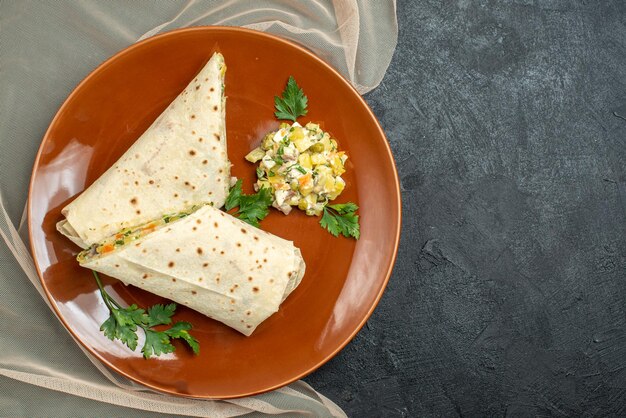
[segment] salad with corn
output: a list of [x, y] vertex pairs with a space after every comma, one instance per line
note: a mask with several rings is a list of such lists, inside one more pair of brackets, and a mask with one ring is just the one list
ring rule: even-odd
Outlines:
[[316, 216], [320, 215], [327, 203], [337, 198], [345, 188], [345, 182], [341, 176], [345, 171], [345, 163], [348, 158], [344, 151], [339, 151], [337, 143], [328, 133], [323, 131], [318, 124], [309, 123], [304, 126], [295, 121], [292, 125], [282, 123], [278, 131], [269, 133], [263, 138], [261, 146], [251, 151], [245, 158], [252, 163], [260, 162], [257, 172], [257, 181], [254, 186], [256, 191], [264, 187], [271, 191], [273, 200], [271, 205], [285, 214], [289, 214], [293, 206], [305, 211], [307, 215]]

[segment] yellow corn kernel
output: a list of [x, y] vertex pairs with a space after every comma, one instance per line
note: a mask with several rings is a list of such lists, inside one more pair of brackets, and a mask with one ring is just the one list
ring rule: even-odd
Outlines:
[[330, 200], [333, 200], [337, 198], [345, 188], [345, 182], [340, 177], [336, 178], [336, 179], [334, 187], [332, 191], [328, 196]]
[[342, 153], [338, 153], [333, 156], [332, 156], [330, 160], [330, 164], [332, 168], [335, 175], [340, 175], [344, 173], [345, 169], [340, 155], [338, 155]]
[[284, 180], [283, 176], [278, 175], [274, 175], [274, 176], [268, 178], [269, 183], [273, 185], [284, 182]]
[[304, 137], [304, 133], [302, 128], [300, 127], [294, 127], [292, 132], [290, 132], [289, 137], [288, 135], [290, 141], [294, 142], [302, 140]]
[[306, 210], [308, 205], [307, 201], [304, 197], [300, 199], [298, 203], [298, 208], [302, 210]]
[[326, 163], [326, 160], [323, 154], [317, 153], [313, 153], [311, 156], [311, 161], [314, 166], [321, 165]]
[[272, 148], [273, 143], [273, 139], [274, 133], [270, 132], [264, 137], [261, 144], [261, 148], [266, 151]]
[[256, 148], [251, 151], [245, 156], [245, 159], [250, 162], [255, 163], [260, 160], [264, 157], [265, 153], [261, 148]]
[[332, 145], [330, 141], [330, 137], [328, 133], [325, 133], [320, 141], [321, 145], [322, 144], [324, 152], [325, 151], [331, 151], [332, 149]]
[[323, 188], [326, 193], [329, 193], [333, 191], [335, 187], [335, 181], [334, 177], [330, 176], [328, 176], [324, 178]]
[[312, 169], [312, 165], [311, 158], [309, 154], [310, 153], [301, 153], [298, 159], [300, 165], [304, 168], [308, 169]]

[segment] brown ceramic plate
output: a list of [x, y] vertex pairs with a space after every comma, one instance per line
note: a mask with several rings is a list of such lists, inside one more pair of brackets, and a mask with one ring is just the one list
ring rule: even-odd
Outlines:
[[[322, 60], [295, 44], [267, 34], [235, 28], [207, 27], [173, 31], [138, 43], [113, 56], [82, 81], [59, 110], [46, 133], [34, 165], [29, 198], [29, 225], [32, 250], [44, 289], [63, 324], [94, 355], [113, 370], [150, 388], [177, 395], [205, 398], [229, 398], [247, 396], [275, 389], [305, 376], [329, 360], [353, 338], [371, 314], [381, 296], [392, 271], [400, 234], [400, 193], [396, 170], [385, 136], [370, 109], [348, 82]], [[279, 126], [273, 114], [273, 97], [281, 92], [289, 76], [293, 75], [309, 97], [309, 114], [301, 121], [317, 121], [337, 139], [350, 158], [345, 177], [348, 185], [337, 202], [354, 201], [360, 206], [361, 240], [334, 237], [320, 227], [317, 219], [296, 211], [287, 217], [274, 210], [262, 223], [262, 228], [291, 241], [302, 250], [308, 268], [301, 284], [283, 304], [278, 312], [260, 325], [251, 337], [246, 337], [228, 327], [181, 306], [175, 318], [191, 322], [202, 349], [197, 357], [180, 344], [174, 353], [148, 360], [119, 343], [108, 340], [98, 329], [108, 315], [91, 274], [74, 261], [79, 248], [55, 231], [55, 223], [62, 218], [60, 210], [112, 165], [192, 79], [216, 49], [224, 54], [228, 68], [226, 81], [228, 150], [234, 176], [241, 177], [250, 192], [256, 169], [242, 157], [257, 145], [265, 133]], [[107, 290], [121, 302], [147, 307], [163, 299], [107, 278]]]

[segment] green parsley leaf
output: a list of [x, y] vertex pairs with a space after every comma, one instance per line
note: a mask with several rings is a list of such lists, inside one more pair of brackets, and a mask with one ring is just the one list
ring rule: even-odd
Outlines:
[[153, 355], [159, 356], [157, 355], [168, 353], [175, 351], [175, 347], [171, 344], [169, 336], [165, 332], [155, 331], [148, 328], [145, 332], [145, 337], [146, 337], [142, 352], [145, 358], [149, 358]]
[[124, 244], [124, 240], [117, 240], [113, 243], [116, 245], [122, 245]]
[[307, 114], [307, 109], [306, 109], [308, 100], [301, 89], [297, 84], [293, 76], [290, 76], [285, 89], [282, 94], [282, 97], [275, 96], [275, 106], [276, 110], [275, 115], [278, 119], [282, 119], [296, 121], [298, 117], [303, 116]]
[[116, 338], [118, 339], [128, 346], [133, 351], [137, 348], [138, 337], [136, 332], [137, 328], [135, 325], [129, 326], [120, 326], [119, 323], [116, 332]]
[[193, 327], [188, 322], [180, 321], [175, 323], [172, 327], [165, 331], [170, 338], [179, 338], [184, 340], [192, 349], [195, 354], [199, 354], [199, 344], [197, 340], [187, 332]]
[[115, 339], [117, 335], [117, 324], [116, 318], [112, 315], [110, 315], [108, 319], [101, 325], [100, 329], [104, 334], [105, 336], [111, 340]]
[[97, 272], [92, 271], [104, 302], [110, 312], [109, 318], [103, 322], [100, 329], [109, 340], [119, 340], [134, 351], [137, 347], [138, 341], [137, 329], [140, 328], [144, 331], [145, 341], [141, 351], [145, 358], [160, 354], [173, 352], [176, 348], [170, 343], [170, 338], [179, 338], [185, 340], [196, 355], [199, 351], [199, 342], [188, 333], [192, 326], [187, 322], [177, 322], [169, 328], [163, 331], [157, 331], [151, 327], [159, 325], [170, 325], [177, 306], [173, 303], [167, 305], [157, 304], [148, 309], [148, 313], [134, 304], [128, 307], [124, 308], [106, 292]]
[[225, 205], [225, 209], [228, 211], [237, 206], [239, 206], [239, 201], [243, 193], [242, 190], [242, 179], [238, 179], [235, 185], [230, 189], [229, 194], [226, 199]]
[[147, 326], [152, 327], [158, 325], [169, 325], [172, 321], [171, 317], [172, 317], [176, 309], [176, 304], [172, 303], [167, 305], [157, 304], [148, 309], [148, 317]]
[[358, 206], [351, 202], [347, 202], [349, 203], [341, 204], [327, 205], [331, 208], [335, 210], [340, 214], [346, 214], [358, 210]]
[[259, 222], [269, 214], [269, 206], [271, 206], [272, 200], [272, 196], [269, 188], [264, 187], [259, 190], [260, 191], [253, 195], [242, 195], [239, 204], [239, 210], [237, 211], [237, 215], [241, 220], [250, 224], [256, 227], [259, 227]]
[[341, 234], [348, 238], [352, 237], [359, 240], [360, 235], [359, 216], [354, 213], [359, 209], [356, 204], [349, 202], [350, 203], [342, 204], [329, 205], [324, 208], [322, 217], [320, 221], [321, 226], [329, 231], [335, 238]]
[[257, 193], [249, 195], [243, 194], [242, 189], [242, 181], [240, 178], [231, 189], [226, 200], [225, 208], [227, 211], [239, 206], [238, 210], [233, 214], [243, 221], [259, 228], [259, 222], [269, 214], [269, 207], [272, 202], [272, 196], [269, 188], [261, 188]]
[[260, 178], [264, 177], [265, 173], [260, 167], [257, 167], [256, 170], [257, 178], [262, 179]]

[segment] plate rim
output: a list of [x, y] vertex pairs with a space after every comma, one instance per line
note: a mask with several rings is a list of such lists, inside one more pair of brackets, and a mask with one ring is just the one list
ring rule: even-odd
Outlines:
[[[402, 204], [400, 184], [396, 163], [387, 138], [377, 118], [368, 104], [350, 82], [332, 66], [305, 47], [291, 40], [269, 33], [241, 27], [216, 25], [214, 26], [197, 26], [171, 30], [147, 38], [123, 48], [102, 62], [89, 72], [72, 90], [62, 103], [49, 123], [40, 143], [33, 165], [29, 182], [27, 212], [29, 245], [38, 278], [54, 314], [75, 341], [103, 365], [124, 377], [143, 386], [160, 393], [186, 398], [214, 400], [243, 398], [273, 391], [288, 385], [312, 373], [333, 358], [352, 341], [372, 315], [386, 289], [396, 263], [401, 235], [402, 219]], [[395, 193], [395, 201], [398, 209], [396, 214], [398, 221], [395, 233], [392, 255], [379, 290], [373, 302], [362, 319], [348, 337], [326, 356], [305, 370], [274, 385], [245, 393], [224, 396], [196, 395], [185, 394], [163, 388], [145, 382], [118, 368], [102, 357], [96, 349], [83, 341], [76, 333], [61, 314], [54, 298], [51, 294], [43, 279], [36, 253], [33, 238], [33, 217], [32, 212], [33, 190], [36, 171], [39, 167], [45, 143], [49, 141], [50, 131], [75, 95], [95, 76], [110, 63], [148, 43], [167, 37], [192, 32], [224, 32], [245, 33], [270, 39], [296, 49], [323, 65], [353, 91], [374, 122], [379, 134], [384, 140], [384, 148], [391, 163]]]

